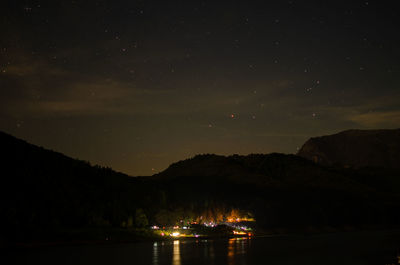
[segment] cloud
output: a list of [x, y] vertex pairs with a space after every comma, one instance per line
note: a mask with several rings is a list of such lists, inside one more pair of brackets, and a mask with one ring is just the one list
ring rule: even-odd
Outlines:
[[152, 98], [161, 98], [172, 91], [156, 89], [144, 89], [133, 81], [129, 82], [106, 77], [98, 73], [82, 73], [69, 70], [53, 61], [26, 55], [24, 52], [17, 54], [16, 59], [13, 63], [6, 66], [0, 80], [3, 96], [0, 100], [0, 108], [3, 114], [25, 117], [38, 116], [51, 117], [63, 115], [83, 115], [124, 114], [151, 111], [161, 111], [161, 103], [151, 107]]
[[383, 111], [373, 112], [354, 114], [348, 116], [348, 119], [364, 127], [373, 128], [396, 128], [400, 127], [400, 110], [395, 110], [397, 111]]
[[395, 94], [393, 95], [365, 99], [356, 104], [345, 106], [335, 105], [337, 106], [322, 106], [319, 108], [321, 112], [325, 114], [330, 120], [334, 119], [338, 121], [349, 122], [355, 127], [359, 127], [367, 129], [386, 128], [396, 128], [400, 127], [400, 97]]
[[134, 88], [131, 85], [118, 82], [112, 80], [94, 81], [87, 80], [69, 84], [62, 89], [62, 90], [55, 98], [33, 102], [29, 106], [30, 111], [34, 112], [38, 112], [42, 114], [52, 114], [61, 115], [65, 114], [70, 115], [94, 115], [116, 113], [127, 111], [127, 105], [130, 105], [128, 101], [134, 99], [139, 95], [146, 92]]
[[47, 63], [43, 61], [26, 61], [28, 62], [24, 62], [10, 65], [6, 66], [4, 70], [4, 74], [10, 76], [22, 76], [43, 75], [43, 74], [50, 75], [66, 75], [67, 73], [66, 71], [56, 67], [52, 66]]

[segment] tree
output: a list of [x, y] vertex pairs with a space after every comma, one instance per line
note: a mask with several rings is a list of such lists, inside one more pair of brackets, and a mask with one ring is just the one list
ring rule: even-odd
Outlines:
[[137, 227], [146, 227], [148, 224], [148, 220], [146, 215], [143, 210], [144, 209], [139, 208], [137, 209], [136, 210], [135, 219], [135, 223]]

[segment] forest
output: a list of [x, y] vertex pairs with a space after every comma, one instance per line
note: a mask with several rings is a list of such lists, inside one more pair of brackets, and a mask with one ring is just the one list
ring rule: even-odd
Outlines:
[[233, 218], [252, 218], [256, 220], [256, 228], [266, 233], [274, 233], [296, 231], [333, 231], [344, 228], [379, 227], [385, 228], [398, 226], [400, 222], [400, 203], [398, 190], [400, 177], [399, 170], [380, 168], [365, 168], [357, 169], [322, 166], [295, 155], [273, 154], [264, 154], [221, 156], [210, 154], [200, 155], [173, 164], [161, 173], [146, 177], [132, 177], [88, 162], [70, 158], [62, 154], [33, 145], [4, 133], [0, 133], [2, 172], [0, 209], [2, 214], [0, 236], [1, 243], [22, 242], [60, 238], [61, 234], [74, 231], [84, 231], [83, 236], [99, 238], [113, 230], [131, 235], [140, 231], [145, 235], [149, 227], [155, 225], [169, 226], [205, 222], [223, 222]]

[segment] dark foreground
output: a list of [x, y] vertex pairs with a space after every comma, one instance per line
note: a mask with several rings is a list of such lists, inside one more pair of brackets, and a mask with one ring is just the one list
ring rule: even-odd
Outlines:
[[3, 254], [3, 259], [11, 261], [11, 264], [94, 264], [98, 265], [105, 264], [150, 264], [157, 265], [170, 264], [174, 265], [219, 264], [237, 265], [264, 264], [298, 264], [317, 265], [330, 264], [355, 265], [359, 264], [367, 265], [371, 264], [382, 265], [395, 263], [400, 245], [400, 230], [392, 231], [353, 232], [306, 236], [287, 236], [246, 238], [183, 240], [146, 242], [126, 244], [63, 246], [34, 248], [12, 249]]

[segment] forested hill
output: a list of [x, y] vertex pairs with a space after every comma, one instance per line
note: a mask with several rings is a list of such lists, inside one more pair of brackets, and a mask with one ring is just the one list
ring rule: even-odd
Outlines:
[[115, 228], [128, 230], [135, 227], [145, 228], [152, 224], [172, 225], [183, 220], [217, 220], [234, 211], [252, 215], [257, 221], [257, 225], [263, 229], [311, 227], [341, 227], [349, 225], [374, 225], [387, 226], [400, 224], [399, 171], [382, 169], [362, 170], [326, 167], [295, 155], [271, 154], [258, 154], [243, 156], [200, 155], [173, 164], [166, 170], [153, 176], [136, 178], [98, 166], [92, 166], [87, 162], [73, 159], [61, 154], [30, 144], [4, 133], [0, 133], [0, 163], [2, 169], [0, 191], [0, 210], [2, 214], [0, 236], [2, 241], [31, 239], [39, 234], [47, 233], [51, 234], [63, 229]]
[[396, 223], [400, 220], [396, 209], [400, 209], [399, 199], [400, 175], [398, 171], [388, 171], [381, 169], [364, 171], [360, 170], [326, 167], [318, 165], [303, 158], [294, 155], [274, 154], [256, 154], [245, 156], [234, 155], [229, 157], [207, 154], [198, 156], [172, 164], [168, 169], [151, 177], [159, 183], [163, 183], [160, 188], [173, 194], [174, 203], [184, 202], [193, 198], [197, 201], [206, 201], [211, 198], [215, 201], [228, 203], [237, 207], [247, 209], [254, 212], [260, 225], [267, 227], [282, 226], [333, 225], [356, 224]]
[[211, 181], [216, 180], [231, 183], [251, 185], [258, 187], [278, 188], [283, 187], [310, 188], [328, 188], [340, 190], [363, 191], [367, 191], [374, 188], [356, 181], [347, 175], [343, 171], [333, 170], [316, 165], [310, 161], [294, 155], [288, 155], [276, 153], [270, 154], [253, 154], [246, 156], [235, 155], [231, 156], [222, 156], [211, 154], [199, 155], [192, 158], [174, 163], [164, 171], [151, 177], [161, 181], [168, 182], [177, 179], [185, 179], [185, 181], [201, 182], [203, 180]]
[[87, 162], [70, 158], [62, 154], [33, 145], [0, 131], [0, 160], [1, 167], [0, 206], [2, 227], [0, 237], [23, 238], [31, 232], [55, 229], [62, 227], [77, 228], [95, 225], [118, 225], [130, 215], [135, 214], [138, 199], [136, 198], [141, 181], [110, 169], [98, 166], [92, 166]]

